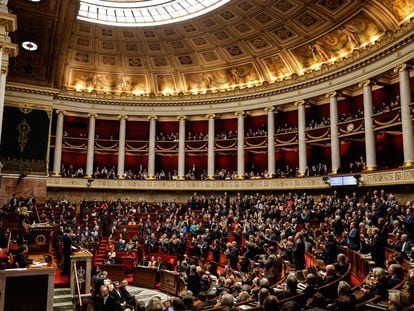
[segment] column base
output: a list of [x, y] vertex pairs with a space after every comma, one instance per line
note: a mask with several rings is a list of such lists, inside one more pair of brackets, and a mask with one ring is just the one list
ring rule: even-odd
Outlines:
[[414, 161], [404, 161], [403, 166], [402, 164], [402, 168], [409, 168], [414, 166]]
[[185, 176], [177, 176], [177, 179], [175, 180], [181, 180], [179, 181], [185, 180]]
[[330, 175], [337, 175], [338, 173], [338, 171], [336, 170], [331, 170]]
[[239, 176], [241, 175], [236, 176], [237, 181], [238, 180], [242, 180], [246, 178], [245, 177], [244, 175]]
[[215, 180], [215, 177], [213, 176], [207, 176], [207, 178], [205, 179], [210, 180]]
[[305, 176], [305, 172], [298, 172], [297, 177], [304, 177]]
[[364, 171], [366, 172], [370, 172], [375, 171], [377, 170], [377, 166], [371, 165], [372, 166], [367, 165]]
[[144, 179], [147, 180], [155, 180], [155, 176], [148, 176]]
[[61, 177], [61, 176], [60, 172], [53, 172], [51, 176], [54, 177]]
[[122, 180], [126, 178], [125, 177], [124, 175], [118, 175], [117, 178], [118, 179]]
[[84, 179], [90, 179], [94, 176], [91, 175], [84, 175]]

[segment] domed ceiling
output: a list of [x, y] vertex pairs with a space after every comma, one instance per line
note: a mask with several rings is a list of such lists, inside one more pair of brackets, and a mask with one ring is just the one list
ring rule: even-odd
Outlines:
[[[78, 91], [94, 94], [111, 94], [123, 96], [144, 95], [154, 96], [200, 94], [225, 90], [241, 89], [259, 85], [275, 85], [281, 81], [319, 69], [324, 64], [335, 64], [375, 47], [384, 35], [397, 31], [404, 24], [408, 23], [414, 12], [414, 1], [390, 0], [232, 0], [210, 12], [193, 19], [172, 24], [142, 27], [134, 26], [119, 26], [85, 21], [75, 17], [82, 13], [88, 0], [76, 1], [62, 0], [58, 1], [44, 0], [38, 3], [11, 0], [9, 6], [18, 17], [19, 30], [12, 36], [13, 42], [20, 43], [29, 37], [39, 44], [39, 50], [32, 52], [20, 49], [20, 54], [12, 63], [9, 75], [11, 81], [54, 87], [69, 91]], [[139, 1], [145, 3], [157, 2], [167, 4], [171, 2], [195, 3], [201, 0], [165, 1]], [[132, 1], [113, 1], [128, 6]]]

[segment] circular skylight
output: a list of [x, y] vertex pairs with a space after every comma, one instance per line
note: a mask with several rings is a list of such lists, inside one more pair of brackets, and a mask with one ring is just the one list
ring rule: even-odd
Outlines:
[[26, 50], [31, 51], [36, 51], [38, 49], [38, 45], [35, 43], [31, 41], [25, 41], [21, 43], [22, 47]]
[[121, 0], [80, 0], [80, 7], [78, 15], [78, 19], [101, 24], [120, 26], [148, 26], [169, 24], [191, 19], [204, 14], [217, 8], [229, 2], [231, 0], [145, 0], [141, 1]]

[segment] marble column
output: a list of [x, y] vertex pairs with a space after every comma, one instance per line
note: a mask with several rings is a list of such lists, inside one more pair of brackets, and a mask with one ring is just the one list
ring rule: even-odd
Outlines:
[[244, 111], [240, 111], [235, 113], [235, 114], [238, 118], [238, 123], [237, 150], [237, 178], [242, 179], [244, 178], [245, 173], [245, 169], [244, 148], [244, 119], [245, 113]]
[[215, 173], [215, 121], [216, 115], [214, 114], [210, 114], [206, 116], [208, 119], [208, 167], [207, 178], [210, 179], [214, 179]]
[[411, 106], [410, 108], [411, 100], [410, 75], [406, 64], [403, 64], [394, 69], [394, 71], [399, 73], [400, 100], [401, 112], [402, 133], [403, 141], [403, 150], [404, 160], [403, 167], [410, 167], [414, 165], [414, 146], [413, 125], [411, 117]]
[[0, 78], [0, 146], [1, 144], [2, 132], [2, 128], [4, 108], [5, 94], [6, 82], [10, 57], [14, 57], [18, 55], [18, 47], [16, 43], [11, 43], [11, 39], [9, 35], [10, 32], [14, 32], [17, 28], [17, 20], [16, 15], [12, 14], [8, 12], [7, 1], [2, 2], [4, 3], [0, 3], [0, 65], [1, 69]]
[[53, 175], [56, 176], [60, 176], [61, 172], [61, 168], [62, 148], [63, 137], [64, 117], [64, 111], [60, 111], [58, 110], [56, 111], [57, 115], [56, 133], [55, 138], [54, 156], [53, 171]]
[[338, 127], [338, 98], [337, 100], [338, 92], [333, 92], [325, 95], [329, 98], [330, 112], [330, 130], [331, 152], [331, 174], [337, 174], [339, 169], [341, 165], [340, 160], [340, 147]]
[[365, 142], [366, 154], [366, 170], [371, 171], [376, 170], [377, 166], [376, 159], [376, 139], [375, 135], [372, 114], [373, 116], [373, 110], [372, 89], [373, 81], [367, 80], [360, 83], [359, 86], [363, 88], [364, 119]]
[[276, 172], [275, 169], [275, 144], [274, 137], [275, 133], [274, 112], [274, 108], [273, 106], [265, 109], [266, 112], [267, 110], [267, 117], [268, 123], [267, 127], [268, 137], [268, 177], [274, 177]]
[[155, 179], [155, 165], [156, 145], [156, 123], [157, 117], [155, 116], [149, 116], [148, 118], [150, 122], [149, 132], [148, 163], [148, 174], [147, 179]]
[[87, 154], [86, 173], [85, 177], [89, 178], [93, 176], [94, 156], [94, 147], [95, 141], [94, 143], [95, 137], [95, 123], [97, 115], [98, 114], [89, 114], [89, 122], [88, 137]]
[[306, 132], [305, 134], [306, 126], [305, 106], [305, 102], [304, 100], [300, 100], [295, 103], [295, 104], [298, 108], [298, 134], [299, 156], [299, 170], [298, 172], [299, 176], [304, 176], [306, 172], [307, 165], [307, 161], [306, 138]]
[[178, 116], [179, 124], [179, 132], [178, 153], [178, 174], [177, 179], [180, 180], [184, 180], [185, 178], [185, 128], [185, 124], [186, 116]]
[[118, 178], [124, 178], [125, 168], [125, 154], [126, 134], [126, 122], [128, 118], [128, 116], [124, 115], [119, 115], [120, 125], [119, 130], [119, 134], [118, 155], [118, 161], [117, 174]]

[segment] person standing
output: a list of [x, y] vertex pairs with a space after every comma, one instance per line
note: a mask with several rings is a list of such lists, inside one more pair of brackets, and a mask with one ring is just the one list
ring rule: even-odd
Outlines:
[[70, 273], [70, 265], [71, 261], [72, 247], [77, 248], [75, 249], [80, 249], [80, 247], [73, 242], [72, 235], [72, 230], [67, 228], [63, 237], [63, 254], [64, 258], [63, 259], [63, 263], [61, 275], [69, 275]]

